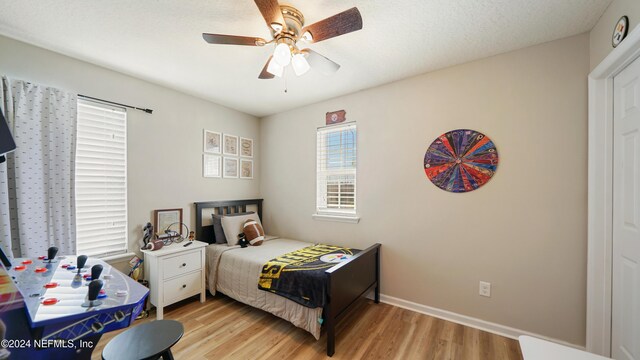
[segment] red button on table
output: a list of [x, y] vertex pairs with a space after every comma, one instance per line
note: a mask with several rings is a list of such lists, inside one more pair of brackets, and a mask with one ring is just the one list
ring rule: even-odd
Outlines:
[[52, 283], [48, 283], [44, 285], [44, 287], [49, 289], [51, 288], [55, 288], [60, 284], [53, 282]]
[[39, 260], [43, 260], [47, 257], [45, 256], [39, 256], [38, 258]]
[[39, 267], [38, 266], [35, 270], [36, 273], [43, 273], [49, 271], [45, 268]]
[[69, 264], [63, 264], [61, 267], [65, 269], [69, 267], [71, 265]]
[[32, 264], [32, 260], [25, 260], [21, 262], [25, 265]]
[[57, 303], [58, 301], [58, 299], [54, 298], [48, 298], [43, 301], [42, 302], [43, 305], [53, 305]]
[[15, 266], [14, 269], [16, 271], [22, 271], [26, 269], [26, 266], [20, 265], [19, 266]]
[[104, 289], [101, 289], [99, 292], [99, 294], [105, 294], [106, 293]]

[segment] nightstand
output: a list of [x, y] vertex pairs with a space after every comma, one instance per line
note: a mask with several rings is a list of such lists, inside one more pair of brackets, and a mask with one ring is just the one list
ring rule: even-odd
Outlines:
[[163, 307], [200, 293], [200, 302], [204, 304], [206, 297], [205, 274], [205, 250], [207, 243], [194, 240], [191, 245], [184, 247], [188, 240], [180, 243], [175, 243], [156, 251], [142, 250], [144, 254], [144, 272], [150, 288], [150, 302], [157, 307], [157, 320], [163, 320]]

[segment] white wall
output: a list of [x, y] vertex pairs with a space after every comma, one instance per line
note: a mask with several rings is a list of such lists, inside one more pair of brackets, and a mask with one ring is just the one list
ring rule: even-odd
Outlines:
[[138, 240], [142, 237], [142, 226], [152, 219], [153, 209], [183, 208], [185, 222], [191, 229], [195, 226], [194, 201], [253, 198], [259, 195], [259, 168], [255, 166], [254, 180], [202, 178], [203, 128], [255, 139], [255, 161], [259, 164], [259, 120], [252, 116], [197, 98], [100, 67], [4, 37], [0, 36], [0, 73], [16, 78], [66, 89], [77, 93], [141, 107], [147, 107], [154, 110], [152, 115], [133, 110], [128, 110], [128, 212], [130, 249], [136, 249]]
[[[587, 75], [589, 69], [589, 37], [583, 34], [415, 77], [261, 119], [261, 193], [265, 200], [265, 227], [269, 233], [290, 237], [362, 248], [374, 242], [382, 243], [382, 292], [387, 295], [521, 329], [580, 345], [585, 344], [586, 274]], [[315, 128], [323, 125], [325, 112], [346, 109], [348, 119], [358, 123], [358, 207], [361, 220], [357, 225], [313, 220], [315, 201]], [[456, 128], [470, 128], [483, 132], [494, 140], [500, 155], [500, 164], [494, 179], [478, 190], [463, 194], [447, 193], [430, 184], [423, 171], [423, 159], [426, 148], [440, 134]], [[478, 297], [478, 280], [492, 282], [492, 298]]]
[[629, 33], [640, 23], [640, 1], [636, 0], [613, 0], [610, 5], [589, 34], [590, 42], [590, 69], [592, 70], [613, 50], [612, 43], [612, 36], [615, 24], [625, 14], [629, 19]]

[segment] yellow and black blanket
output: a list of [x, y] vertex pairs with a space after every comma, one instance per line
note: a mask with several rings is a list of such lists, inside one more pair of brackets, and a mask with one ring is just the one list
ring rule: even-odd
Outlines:
[[263, 266], [260, 276], [258, 288], [267, 291], [283, 296], [305, 306], [313, 308], [325, 306], [326, 300], [326, 277], [324, 271], [343, 261], [347, 260], [360, 251], [359, 250], [328, 245], [318, 244], [282, 255], [269, 261]]

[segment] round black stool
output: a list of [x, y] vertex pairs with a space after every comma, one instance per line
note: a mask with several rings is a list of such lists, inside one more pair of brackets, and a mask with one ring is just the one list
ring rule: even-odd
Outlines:
[[157, 320], [136, 326], [129, 329], [113, 338], [105, 347], [102, 353], [102, 360], [132, 360], [155, 359], [174, 360], [170, 348], [177, 343], [184, 334], [184, 330], [183, 326], [180, 322], [172, 320]]

